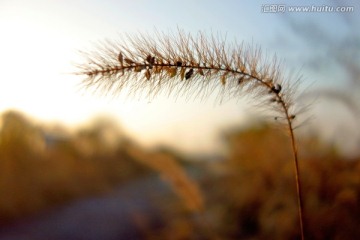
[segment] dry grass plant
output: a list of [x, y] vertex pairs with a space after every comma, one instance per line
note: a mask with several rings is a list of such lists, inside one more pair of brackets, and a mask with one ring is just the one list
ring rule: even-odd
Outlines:
[[139, 162], [146, 166], [147, 166], [161, 174], [161, 177], [170, 184], [177, 195], [181, 198], [183, 202], [189, 210], [195, 212], [203, 210], [204, 206], [202, 195], [198, 186], [194, 181], [189, 178], [184, 170], [174, 157], [168, 154], [157, 152], [147, 153], [133, 146], [128, 146], [127, 152], [134, 160]]
[[269, 109], [281, 115], [277, 120], [286, 124], [291, 140], [295, 173], [298, 205], [298, 209], [301, 239], [304, 239], [304, 221], [302, 193], [298, 162], [298, 155], [294, 131], [294, 122], [297, 113], [293, 101], [299, 81], [292, 81], [282, 74], [279, 62], [276, 58], [268, 59], [262, 55], [261, 48], [234, 43], [229, 45], [224, 39], [218, 36], [199, 33], [196, 37], [181, 30], [174, 34], [166, 34], [157, 32], [155, 37], [146, 34], [128, 35], [120, 41], [114, 41], [106, 40], [98, 44], [93, 51], [80, 52], [85, 58], [85, 62], [77, 65], [78, 70], [75, 74], [87, 76], [82, 83], [85, 88], [91, 88], [106, 94], [117, 94], [126, 89], [130, 95], [145, 95], [151, 98], [162, 92], [175, 97], [180, 96], [199, 98], [204, 99], [218, 91], [220, 100], [244, 97], [250, 97], [257, 107]]

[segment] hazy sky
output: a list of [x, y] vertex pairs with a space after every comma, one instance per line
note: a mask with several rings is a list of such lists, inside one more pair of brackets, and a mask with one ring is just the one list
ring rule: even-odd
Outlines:
[[[231, 41], [259, 44], [270, 55], [275, 53], [284, 61], [287, 71], [300, 71], [304, 76], [304, 86], [312, 86], [311, 90], [326, 88], [342, 89], [355, 95], [352, 81], [360, 82], [357, 72], [360, 66], [355, 64], [352, 76], [343, 72], [352, 64], [343, 64], [343, 59], [353, 62], [359, 59], [359, 39], [360, 7], [358, 1], [342, 1], [341, 6], [353, 6], [355, 11], [348, 13], [331, 13], [327, 12], [307, 13], [292, 13], [287, 8], [293, 6], [338, 6], [334, 1], [286, 1], [286, 13], [264, 13], [261, 9], [267, 9], [269, 1], [202, 1], [152, 1], [148, 0], [122, 1], [84, 0], [80, 1], [31, 0], [0, 0], [0, 84], [0, 112], [14, 108], [40, 120], [64, 122], [68, 124], [79, 124], [98, 114], [115, 115], [126, 132], [133, 133], [140, 142], [163, 142], [191, 151], [216, 150], [218, 145], [217, 138], [219, 130], [242, 123], [252, 115], [252, 111], [240, 101], [232, 101], [222, 104], [213, 101], [186, 101], [181, 98], [171, 100], [162, 95], [151, 101], [147, 99], [130, 99], [125, 96], [107, 97], [87, 93], [79, 88], [81, 77], [70, 74], [74, 69], [73, 63], [81, 61], [76, 50], [90, 49], [93, 43], [106, 38], [115, 39], [122, 33], [152, 32], [155, 28], [160, 31], [175, 31], [179, 28], [196, 34], [199, 30], [225, 35]], [[344, 110], [346, 120], [351, 115]], [[327, 128], [337, 127], [336, 123]], [[276, 0], [270, 4], [278, 4]]]

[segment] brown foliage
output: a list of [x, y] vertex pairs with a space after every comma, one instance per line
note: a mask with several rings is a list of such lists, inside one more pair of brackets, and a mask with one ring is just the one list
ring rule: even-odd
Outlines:
[[[3, 115], [0, 136], [0, 216], [2, 222], [10, 218], [33, 212], [77, 198], [105, 192], [117, 185], [142, 176], [147, 172], [140, 166], [145, 165], [165, 176], [171, 187], [180, 197], [181, 201], [168, 195], [163, 195], [153, 198], [164, 221], [164, 225], [154, 229], [150, 218], [140, 212], [131, 213], [136, 225], [144, 235], [144, 239], [216, 239], [216, 234], [222, 239], [295, 239], [299, 237], [295, 196], [293, 169], [290, 160], [292, 151], [283, 147], [289, 140], [280, 129], [267, 125], [259, 126], [247, 130], [230, 132], [225, 136], [229, 146], [229, 155], [224, 161], [189, 164], [186, 168], [198, 171], [197, 183], [190, 179], [176, 156], [168, 152], [151, 152], [136, 146], [119, 134], [117, 144], [110, 144], [104, 139], [112, 139], [106, 133], [109, 127], [114, 132], [114, 126], [103, 121], [77, 130], [71, 133], [58, 129], [58, 138], [50, 140], [45, 138], [48, 128], [30, 121], [19, 113], [9, 112]], [[332, 149], [315, 139], [303, 140], [301, 167], [303, 171], [303, 188], [305, 201], [306, 235], [308, 239], [353, 239], [359, 237], [360, 211], [360, 159], [344, 160]], [[185, 211], [184, 206], [196, 212]], [[202, 209], [202, 215], [197, 214], [198, 209]], [[205, 197], [207, 204], [203, 204]]]
[[[288, 140], [281, 131], [270, 126], [262, 126], [254, 129], [229, 134], [227, 138], [230, 145], [230, 155], [228, 161], [223, 162], [222, 167], [227, 169], [226, 174], [219, 179], [214, 180], [210, 185], [215, 185], [213, 194], [208, 201], [208, 205], [216, 204], [220, 199], [224, 200], [222, 209], [217, 216], [224, 221], [218, 231], [227, 239], [295, 239], [299, 237], [296, 215], [297, 207], [294, 200], [294, 190], [293, 184], [294, 179], [292, 167], [288, 160], [291, 156], [290, 152], [282, 147]], [[314, 144], [313, 138], [302, 142], [302, 153], [303, 157], [300, 163], [303, 174], [303, 181], [304, 211], [306, 219], [306, 239], [353, 239], [359, 236], [360, 212], [359, 202], [360, 186], [360, 159], [345, 160], [338, 156], [334, 150], [320, 142]], [[227, 198], [222, 198], [225, 194]]]
[[91, 194], [97, 194], [111, 189], [114, 185], [146, 173], [144, 168], [129, 159], [120, 143], [111, 144], [105, 140], [104, 134], [109, 130], [117, 134], [117, 139], [123, 139], [112, 125], [100, 124], [79, 130], [74, 133], [49, 131], [46, 127], [34, 123], [19, 113], [10, 111], [3, 114], [1, 119], [0, 142], [0, 222], [18, 216], [29, 213], [79, 197]]

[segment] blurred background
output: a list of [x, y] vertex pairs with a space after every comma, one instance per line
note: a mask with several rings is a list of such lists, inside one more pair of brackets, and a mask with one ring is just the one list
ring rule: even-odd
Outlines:
[[[283, 72], [303, 77], [296, 103], [311, 106], [297, 117], [301, 172], [304, 190], [307, 233], [311, 239], [353, 239], [360, 235], [358, 227], [360, 223], [360, 132], [359, 128], [360, 106], [359, 102], [360, 84], [360, 4], [356, 1], [292, 1], [287, 3], [262, 1], [97, 1], [14, 1], [0, 0], [0, 80], [0, 239], [275, 239], [295, 239], [299, 236], [296, 207], [296, 196], [290, 148], [285, 132], [272, 120], [263, 116], [249, 101], [235, 99], [219, 103], [216, 93], [207, 100], [176, 98], [160, 95], [153, 99], [130, 98], [125, 94], [110, 96], [95, 94], [80, 88], [82, 78], [74, 75], [74, 64], [82, 61], [79, 50], [91, 50], [97, 42], [105, 39], [116, 40], [122, 34], [151, 33], [155, 31], [174, 32], [179, 28], [194, 34], [200, 31], [223, 35], [230, 42], [237, 41], [260, 46], [267, 56], [277, 55], [283, 62]], [[294, 6], [312, 8], [313, 12], [295, 11]], [[327, 7], [340, 7], [339, 11], [330, 12]]]

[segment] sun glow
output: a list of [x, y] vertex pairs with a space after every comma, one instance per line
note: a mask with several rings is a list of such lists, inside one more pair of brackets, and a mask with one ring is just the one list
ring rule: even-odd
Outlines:
[[[101, 1], [77, 1], [70, 4], [61, 1], [27, 0], [8, 1], [4, 0], [0, 2], [0, 113], [12, 109], [41, 120], [77, 125], [89, 120], [93, 116], [103, 114], [113, 116], [118, 119], [123, 127], [142, 141], [149, 143], [156, 142], [177, 143], [184, 148], [198, 148], [200, 142], [203, 148], [212, 149], [218, 145], [213, 140], [216, 133], [215, 128], [237, 124], [246, 121], [242, 102], [233, 102], [215, 105], [212, 99], [205, 101], [187, 101], [181, 98], [176, 100], [161, 96], [153, 101], [145, 98], [128, 99], [126, 95], [101, 97], [80, 89], [81, 77], [70, 74], [75, 71], [73, 63], [82, 62], [77, 51], [91, 49], [97, 41], [107, 39], [116, 40], [120, 33], [153, 32], [154, 28], [165, 32], [172, 31], [179, 27], [195, 34], [199, 30], [221, 34], [228, 33], [227, 38], [230, 42], [234, 39], [260, 45], [270, 55], [275, 52], [291, 66], [285, 69], [297, 71], [302, 66], [305, 79], [314, 82], [319, 86], [323, 83], [335, 82], [343, 86], [342, 71], [321, 69], [317, 67], [316, 71], [307, 65], [306, 59], [312, 59], [310, 55], [328, 51], [320, 47], [329, 45], [325, 37], [320, 43], [316, 36], [327, 37], [328, 26], [337, 26], [339, 39], [346, 38], [347, 28], [341, 17], [354, 15], [309, 15], [309, 25], [301, 18], [302, 14], [294, 15], [284, 19], [284, 15], [261, 13], [261, 4], [254, 2], [234, 2], [227, 4], [217, 1], [206, 4], [206, 12], [201, 1], [195, 3], [176, 5], [170, 2], [160, 4], [147, 1], [118, 1], [105, 3]], [[319, 45], [300, 44], [303, 37], [305, 41], [313, 41]], [[306, 32], [299, 37], [297, 27]], [[199, 15], [208, 21], [196, 21]], [[349, 51], [356, 52], [355, 44]], [[318, 30], [324, 29], [323, 36]], [[354, 18], [354, 27], [358, 21]], [[315, 29], [319, 34], [314, 35]], [[310, 50], [313, 45], [316, 49]]]

